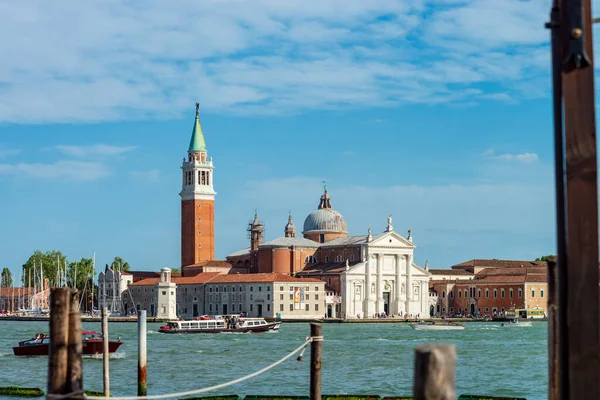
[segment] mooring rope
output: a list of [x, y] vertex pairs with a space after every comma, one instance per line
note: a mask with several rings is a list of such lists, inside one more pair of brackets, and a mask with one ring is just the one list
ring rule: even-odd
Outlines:
[[[178, 397], [183, 397], [198, 394], [215, 390], [230, 386], [255, 377], [275, 367], [288, 359], [300, 351], [303, 353], [308, 344], [314, 341], [323, 341], [323, 336], [315, 336], [313, 337], [307, 337], [303, 344], [279, 360], [256, 372], [225, 383], [206, 388], [176, 393], [155, 395], [139, 396], [115, 397], [110, 397], [110, 400], [145, 400], [162, 399]], [[81, 392], [73, 392], [75, 393], [63, 394], [47, 394], [46, 398], [50, 400], [80, 399], [91, 400], [107, 400], [109, 398], [102, 396], [93, 396], [81, 395]]]

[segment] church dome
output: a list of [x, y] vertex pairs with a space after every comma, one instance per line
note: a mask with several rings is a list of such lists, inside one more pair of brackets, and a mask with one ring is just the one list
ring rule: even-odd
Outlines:
[[332, 209], [322, 208], [324, 209], [319, 209], [310, 213], [304, 221], [303, 234], [312, 232], [317, 233], [347, 233], [347, 225], [342, 215], [338, 212]]
[[324, 193], [321, 197], [319, 206], [317, 210], [310, 213], [304, 221], [303, 234], [312, 233], [347, 233], [347, 225], [342, 215], [331, 207], [330, 199], [325, 186]]

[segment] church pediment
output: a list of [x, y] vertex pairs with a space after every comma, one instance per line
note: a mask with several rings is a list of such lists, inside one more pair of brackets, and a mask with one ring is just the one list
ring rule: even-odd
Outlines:
[[394, 231], [390, 232], [386, 232], [377, 237], [371, 242], [367, 243], [371, 247], [376, 247], [399, 248], [416, 248], [415, 244], [411, 242], [407, 239]]

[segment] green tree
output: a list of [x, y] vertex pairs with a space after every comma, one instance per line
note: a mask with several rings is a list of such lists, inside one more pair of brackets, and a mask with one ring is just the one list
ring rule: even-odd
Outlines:
[[547, 256], [542, 256], [538, 258], [535, 259], [535, 261], [549, 261], [547, 260], [551, 257], [556, 257], [556, 255], [545, 255]]
[[179, 273], [181, 272], [181, 268], [175, 267], [177, 268], [171, 268], [171, 272], [174, 273]]
[[130, 268], [130, 265], [120, 257], [116, 256], [110, 266], [111, 269], [115, 270], [119, 270], [125, 272], [129, 272]]
[[4, 288], [8, 288], [13, 286], [13, 281], [12, 277], [11, 272], [8, 268], [4, 267], [2, 271], [0, 278], [0, 287]]
[[81, 307], [82, 311], [87, 311], [91, 310], [92, 293], [95, 302], [97, 297], [97, 286], [93, 283], [95, 279], [96, 273], [94, 269], [93, 260], [88, 258], [82, 258], [81, 260], [69, 263], [68, 271], [67, 273], [69, 286], [75, 287], [80, 291]]
[[67, 257], [60, 251], [53, 250], [43, 253], [39, 250], [35, 250], [33, 255], [29, 257], [27, 261], [23, 266], [23, 282], [28, 282], [31, 276], [30, 284], [33, 285], [33, 279], [35, 279], [38, 285], [42, 284], [39, 280], [41, 277], [40, 269], [43, 269], [43, 277], [48, 279], [51, 287], [57, 286], [58, 270], [59, 264], [63, 269], [67, 263]]

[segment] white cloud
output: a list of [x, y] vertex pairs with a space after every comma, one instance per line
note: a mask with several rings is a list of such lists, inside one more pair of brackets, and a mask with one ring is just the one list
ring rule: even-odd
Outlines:
[[521, 153], [517, 154], [511, 154], [507, 153], [501, 154], [495, 154], [494, 150], [490, 149], [482, 154], [485, 158], [499, 160], [507, 162], [532, 163], [535, 163], [539, 161], [539, 157], [536, 153], [528, 152]]
[[54, 147], [64, 154], [71, 156], [78, 157], [101, 156], [113, 156], [132, 151], [137, 147], [133, 146], [116, 146], [100, 144], [96, 145], [84, 146], [62, 145], [58, 145]]
[[13, 38], [0, 42], [0, 54], [12, 54], [0, 64], [0, 122], [76, 122], [175, 117], [199, 99], [203, 109], [229, 113], [277, 113], [365, 106], [385, 107], [409, 103], [428, 104], [467, 102], [490, 91], [485, 85], [499, 85], [504, 96], [487, 97], [497, 101], [515, 100], [548, 95], [549, 51], [547, 47], [548, 33], [542, 28], [549, 9], [547, 1], [488, 0], [456, 2], [429, 2], [422, 0], [390, 0], [351, 2], [340, 0], [241, 1], [237, 0], [182, 2], [146, 1], [143, 8], [133, 1], [71, 1], [48, 4], [42, 1], [4, 2], [0, 14], [0, 36]]
[[0, 164], [0, 176], [4, 175], [45, 180], [54, 180], [82, 182], [91, 181], [107, 176], [109, 172], [106, 166], [100, 163], [88, 162], [62, 161], [46, 164], [40, 163]]
[[1, 145], [0, 146], [0, 158], [12, 156], [19, 154], [21, 151], [20, 149], [8, 148]]

